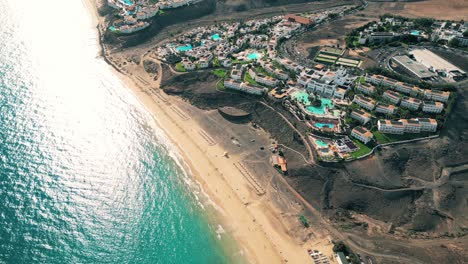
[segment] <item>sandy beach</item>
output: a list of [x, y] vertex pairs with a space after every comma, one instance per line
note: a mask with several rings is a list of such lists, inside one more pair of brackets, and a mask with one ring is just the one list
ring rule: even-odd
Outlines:
[[[288, 228], [284, 226], [274, 207], [257, 195], [246, 178], [235, 165], [241, 158], [235, 155], [229, 155], [229, 158], [223, 156], [225, 150], [218, 144], [210, 144], [205, 133], [200, 133], [204, 129], [188, 113], [183, 111], [180, 106], [187, 103], [163, 93], [159, 88], [161, 80], [161, 68], [158, 80], [153, 81], [149, 78], [142, 81], [141, 76], [146, 72], [138, 73], [124, 74], [112, 68], [125, 84], [153, 116], [158, 124], [177, 148], [190, 170], [193, 178], [197, 181], [210, 198], [219, 208], [223, 228], [233, 236], [246, 259], [250, 263], [308, 263], [312, 261], [308, 255], [306, 246], [299, 243], [288, 234]], [[95, 4], [93, 0], [85, 0], [86, 5], [93, 17], [93, 23], [99, 22]], [[331, 252], [324, 251], [329, 257]]]

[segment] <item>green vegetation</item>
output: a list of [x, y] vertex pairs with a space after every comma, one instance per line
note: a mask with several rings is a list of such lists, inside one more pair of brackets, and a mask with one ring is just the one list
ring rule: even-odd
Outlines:
[[213, 69], [213, 74], [217, 76], [218, 77], [223, 78], [227, 75], [225, 74], [227, 73], [225, 69], [215, 69], [214, 71]]
[[175, 70], [181, 72], [186, 72], [186, 70], [181, 62], [177, 63], [175, 66]]
[[221, 67], [221, 65], [219, 61], [218, 57], [215, 57], [213, 60], [213, 67]]
[[273, 77], [272, 74], [271, 74], [268, 72], [263, 68], [259, 66], [257, 66], [256, 68], [255, 66], [255, 70], [257, 73], [264, 74], [262, 75]]
[[384, 134], [378, 131], [373, 131], [373, 134], [379, 144], [383, 144], [388, 143], [415, 139], [427, 137], [432, 135], [436, 135], [433, 133], [418, 133], [412, 134], [408, 133], [399, 135], [400, 134]]
[[358, 158], [362, 156], [371, 152], [372, 150], [371, 148], [366, 145], [355, 139], [352, 139], [355, 144], [359, 147], [359, 150], [356, 151], [349, 154], [354, 158]]
[[327, 59], [318, 57], [314, 60], [316, 61], [324, 63], [328, 63], [333, 64], [335, 63], [335, 60]]
[[374, 131], [373, 134], [375, 138], [379, 144], [383, 144], [391, 142], [391, 140], [384, 134], [378, 131]]
[[456, 48], [460, 46], [460, 40], [457, 38], [455, 37], [451, 39], [448, 43], [449, 46], [454, 47]]
[[365, 83], [366, 81], [365, 82], [365, 77], [363, 76], [361, 76], [356, 79], [356, 83]]
[[164, 15], [165, 13], [166, 12], [160, 9], [158, 13], [160, 15]]
[[299, 220], [300, 218], [301, 223], [305, 226], [304, 227], [308, 228], [309, 226], [309, 224], [305, 216], [304, 215], [300, 215]]
[[225, 89], [224, 84], [224, 80], [222, 79], [218, 81], [217, 85], [217, 89], [222, 90], [224, 90]]
[[349, 257], [349, 259], [348, 261], [352, 264], [359, 264], [360, 262], [359, 257], [346, 245], [343, 242], [339, 241], [337, 242], [336, 242], [333, 248], [333, 251], [336, 252], [343, 252], [344, 255]]
[[244, 78], [245, 81], [252, 85], [253, 85], [257, 86], [258, 84], [250, 75], [248, 72], [246, 72]]

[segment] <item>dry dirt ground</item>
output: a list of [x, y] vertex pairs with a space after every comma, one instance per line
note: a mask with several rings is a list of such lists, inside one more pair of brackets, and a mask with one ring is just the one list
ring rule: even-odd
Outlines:
[[370, 4], [369, 12], [376, 13], [381, 12], [385, 9], [387, 13], [397, 14], [402, 16], [413, 17], [432, 17], [437, 19], [456, 20], [468, 20], [468, 1], [464, 0], [448, 0], [444, 1], [440, 0], [427, 0], [425, 1], [418, 1], [405, 3], [401, 2], [395, 3], [380, 3], [374, 6]]
[[[296, 39], [297, 43], [296, 48], [302, 57], [309, 57], [309, 50], [311, 47], [327, 45], [339, 45], [343, 47], [345, 43], [344, 41], [345, 35], [353, 29], [361, 26], [371, 21], [378, 20], [381, 15], [387, 13], [415, 18], [418, 17], [432, 17], [437, 19], [464, 20], [468, 20], [468, 1], [464, 0], [449, 0], [445, 1], [435, 0], [428, 0], [426, 1], [406, 2], [402, 1], [398, 2], [378, 2], [369, 1], [366, 9], [344, 18], [321, 26], [315, 30], [304, 34]], [[369, 63], [372, 64], [371, 60]]]

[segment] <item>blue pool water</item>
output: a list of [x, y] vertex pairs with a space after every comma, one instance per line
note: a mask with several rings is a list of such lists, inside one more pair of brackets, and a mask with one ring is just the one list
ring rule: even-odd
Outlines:
[[317, 115], [324, 115], [325, 113], [325, 108], [328, 107], [329, 109], [334, 107], [330, 99], [326, 98], [322, 98], [320, 99], [322, 103], [320, 107], [310, 106], [312, 105], [307, 106], [306, 109], [310, 112]]
[[420, 31], [416, 30], [412, 30], [410, 33], [411, 35], [418, 36], [420, 35]]
[[261, 54], [253, 52], [253, 53], [248, 54], [247, 58], [250, 60], [255, 60], [259, 58], [260, 58]]
[[315, 142], [318, 146], [323, 147], [328, 147], [328, 144], [320, 140], [315, 140]]
[[219, 34], [214, 34], [210, 37], [215, 41], [218, 41], [220, 38]]
[[319, 128], [325, 128], [323, 127], [333, 128], [334, 126], [334, 124], [326, 123], [315, 123], [315, 126]]
[[177, 47], [176, 50], [179, 51], [183, 52], [186, 51], [192, 50], [192, 48], [193, 48], [191, 44], [187, 44], [187, 45]]
[[110, 25], [109, 30], [114, 31], [117, 29], [113, 26], [111, 26]]
[[333, 104], [331, 100], [327, 98], [322, 98], [320, 99], [322, 103], [320, 107], [311, 106], [311, 104], [309, 100], [309, 96], [307, 92], [297, 92], [291, 95], [294, 99], [295, 99], [302, 103], [310, 113], [317, 115], [324, 115], [325, 113], [325, 107], [328, 107], [329, 109], [333, 108]]
[[121, 2], [122, 3], [128, 6], [130, 6], [134, 5], [134, 1], [132, 0], [120, 0]]

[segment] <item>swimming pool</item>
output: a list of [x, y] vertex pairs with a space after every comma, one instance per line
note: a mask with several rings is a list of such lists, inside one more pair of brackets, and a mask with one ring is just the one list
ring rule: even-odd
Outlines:
[[134, 1], [132, 0], [120, 0], [120, 2], [128, 6], [130, 6], [134, 5]]
[[261, 54], [253, 52], [251, 53], [249, 53], [247, 57], [249, 60], [255, 60], [259, 58], [260, 58]]
[[219, 34], [214, 34], [210, 37], [215, 41], [218, 41], [220, 38]]
[[187, 45], [177, 47], [176, 50], [179, 51], [183, 52], [186, 51], [192, 50], [192, 48], [193, 48], [191, 44], [187, 44]]
[[333, 108], [333, 105], [330, 99], [326, 98], [321, 98], [321, 106], [318, 107], [309, 105], [309, 106], [306, 107], [307, 110], [312, 113], [318, 115], [324, 115], [325, 113], [325, 109], [326, 107], [331, 108]]
[[331, 100], [327, 98], [320, 98], [321, 102], [321, 106], [317, 107], [316, 106], [312, 106], [310, 101], [309, 100], [309, 94], [306, 92], [298, 92], [291, 94], [291, 96], [306, 107], [306, 110], [313, 114], [318, 115], [324, 115], [325, 113], [325, 108], [328, 107], [329, 109], [333, 108], [333, 104]]
[[114, 31], [116, 31], [116, 28], [114, 26], [110, 26], [109, 29], [109, 30]]
[[315, 123], [314, 125], [319, 128], [333, 128], [334, 126], [334, 124], [326, 123]]
[[328, 144], [322, 141], [317, 139], [316, 141], [315, 139], [315, 143], [320, 147], [328, 147]]
[[420, 35], [420, 31], [416, 30], [412, 30], [410, 33], [411, 35], [418, 36]]
[[308, 93], [304, 92], [297, 92], [292, 94], [292, 97], [298, 101], [304, 104], [305, 106], [310, 105], [310, 102], [308, 98], [309, 97]]

